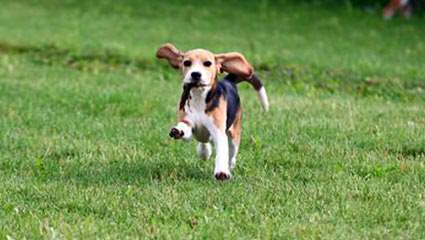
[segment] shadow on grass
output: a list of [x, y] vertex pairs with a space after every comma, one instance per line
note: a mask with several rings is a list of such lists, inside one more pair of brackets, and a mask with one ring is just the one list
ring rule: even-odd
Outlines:
[[284, 85], [289, 86], [292, 91], [303, 93], [313, 93], [319, 90], [323, 93], [337, 94], [343, 92], [359, 96], [376, 96], [383, 97], [387, 99], [403, 101], [420, 100], [425, 101], [425, 96], [422, 92], [425, 88], [425, 82], [420, 78], [411, 78], [408, 80], [395, 76], [369, 75], [365, 73], [359, 73], [344, 69], [328, 69], [312, 65], [298, 65], [270, 66], [261, 64], [255, 67], [257, 70], [262, 71], [262, 75], [264, 79], [284, 79]]
[[205, 180], [210, 179], [211, 176], [202, 172], [200, 168], [190, 164], [181, 164], [177, 165], [164, 162], [152, 163], [141, 160], [136, 162], [113, 163], [108, 165], [107, 167], [93, 168], [73, 168], [67, 175], [65, 179], [68, 178], [73, 182], [84, 184], [88, 184], [97, 183], [109, 185], [110, 184], [131, 184], [155, 182], [177, 182], [195, 180]]
[[61, 49], [54, 45], [36, 46], [18, 45], [2, 42], [0, 42], [0, 53], [13, 54], [19, 55], [22, 54], [28, 55], [34, 63], [52, 66], [60, 66], [83, 71], [100, 71], [111, 70], [119, 68], [125, 68], [133, 71], [150, 69], [159, 67], [154, 63], [145, 59], [134, 58], [115, 53], [110, 50], [106, 50], [99, 52], [78, 53], [77, 51], [73, 51], [69, 49]]
[[[359, 96], [379, 96], [387, 99], [403, 101], [420, 100], [425, 101], [425, 95], [421, 94], [425, 87], [423, 79], [414, 78], [407, 80], [394, 76], [389, 77], [381, 76], [371, 76], [357, 73], [352, 71], [339, 69], [328, 69], [321, 67], [309, 65], [276, 65], [264, 63], [259, 63], [254, 65], [255, 69], [260, 73], [263, 79], [275, 79], [275, 84], [279, 85], [282, 84], [282, 89], [286, 89], [305, 94], [307, 92], [311, 93], [317, 90], [333, 94], [343, 92]], [[17, 45], [4, 42], [0, 42], [0, 53], [25, 55], [36, 64], [69, 68], [87, 72], [98, 72], [115, 70], [119, 69], [131, 72], [139, 72], [147, 70], [152, 70], [165, 72], [169, 71], [168, 65], [163, 62], [157, 61], [153, 57], [148, 59], [127, 56], [116, 53], [112, 50], [108, 49], [102, 50], [96, 52], [86, 51], [82, 52], [69, 49], [61, 49], [54, 45], [37, 46]]]
[[404, 146], [400, 149], [402, 150], [391, 150], [390, 152], [394, 153], [395, 154], [399, 154], [403, 156], [404, 157], [411, 157], [416, 158], [425, 157], [425, 149], [424, 147], [416, 146]]
[[[105, 162], [97, 161], [90, 161], [86, 162], [77, 160], [79, 155], [72, 154], [71, 159], [63, 160], [66, 156], [59, 154], [54, 154], [36, 160], [33, 166], [33, 173], [40, 179], [44, 181], [61, 181], [84, 185], [107, 185], [122, 184], [126, 185], [139, 184], [147, 184], [155, 182], [176, 182], [207, 180], [211, 179], [210, 169], [203, 169], [199, 164], [186, 162], [181, 160], [171, 161], [157, 160], [152, 158], [127, 161], [125, 160], [113, 160]], [[68, 152], [63, 154], [69, 154]]]

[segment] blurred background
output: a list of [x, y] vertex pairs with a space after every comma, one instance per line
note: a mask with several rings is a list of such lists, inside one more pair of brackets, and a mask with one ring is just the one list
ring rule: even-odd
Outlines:
[[[204, 2], [185, 0], [181, 1], [80, 1], [76, 0], [54, 1], [47, 0], [35, 1], [15, 1], [1, 0], [0, 17], [0, 49], [7, 51], [14, 47], [21, 51], [26, 51], [33, 47], [67, 50], [74, 53], [89, 55], [91, 53], [124, 55], [128, 57], [127, 61], [137, 58], [154, 64], [154, 52], [159, 45], [165, 42], [171, 42], [183, 50], [200, 47], [209, 49], [216, 52], [229, 51], [242, 51], [255, 65], [271, 67], [280, 64], [305, 64], [362, 71], [366, 73], [392, 74], [417, 76], [424, 73], [424, 31], [423, 5], [421, 0], [411, 0], [410, 4], [416, 5], [409, 20], [401, 14], [401, 7], [394, 7], [392, 20], [383, 17], [384, 7], [393, 4], [389, 1], [346, 0], [342, 1], [325, 0], [299, 1], [284, 0], [278, 1], [219, 1], [215, 0]], [[120, 61], [112, 57], [103, 61]]]

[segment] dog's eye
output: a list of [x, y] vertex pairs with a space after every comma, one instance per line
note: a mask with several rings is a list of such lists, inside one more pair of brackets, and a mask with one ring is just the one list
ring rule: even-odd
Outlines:
[[211, 61], [206, 61], [202, 64], [206, 67], [210, 67], [212, 65]]
[[190, 67], [192, 63], [191, 61], [187, 60], [186, 59], [183, 63], [184, 66], [186, 67]]

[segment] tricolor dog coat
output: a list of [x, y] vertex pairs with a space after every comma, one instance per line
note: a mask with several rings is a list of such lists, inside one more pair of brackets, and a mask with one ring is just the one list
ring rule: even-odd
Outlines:
[[[177, 123], [171, 130], [169, 134], [171, 138], [188, 140], [194, 138], [199, 142], [197, 149], [198, 155], [204, 159], [208, 159], [212, 153], [211, 142], [215, 147], [216, 151], [214, 175], [217, 180], [228, 180], [231, 176], [231, 171], [235, 166], [241, 138], [241, 130], [242, 112], [240, 100], [237, 89], [237, 84], [244, 81], [250, 83], [257, 92], [263, 108], [267, 111], [269, 106], [266, 92], [262, 83], [255, 74], [251, 65], [242, 54], [234, 52], [222, 54], [214, 54], [207, 50], [197, 49], [184, 52], [180, 51], [170, 43], [161, 46], [157, 51], [157, 57], [166, 59], [173, 68], [180, 69], [183, 76], [183, 91], [178, 105], [177, 118]], [[220, 82], [217, 78], [222, 71], [228, 73]]]

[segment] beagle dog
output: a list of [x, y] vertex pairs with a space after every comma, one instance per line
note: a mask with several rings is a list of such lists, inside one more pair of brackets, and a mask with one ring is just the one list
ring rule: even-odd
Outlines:
[[[243, 81], [250, 83], [257, 92], [263, 108], [267, 111], [269, 106], [267, 95], [262, 83], [255, 74], [251, 65], [242, 54], [235, 52], [220, 54], [214, 54], [208, 50], [198, 49], [182, 52], [170, 43], [166, 43], [157, 50], [156, 56], [167, 60], [172, 67], [181, 71], [183, 76], [183, 91], [178, 105], [177, 118], [177, 123], [171, 130], [169, 134], [171, 138], [189, 140], [194, 137], [199, 142], [197, 148], [198, 155], [204, 159], [208, 159], [212, 152], [211, 142], [215, 145], [216, 151], [214, 176], [218, 180], [226, 180], [231, 178], [231, 171], [235, 166], [241, 135], [242, 110], [236, 84]], [[217, 80], [218, 75], [223, 71], [229, 73], [221, 81]]]

